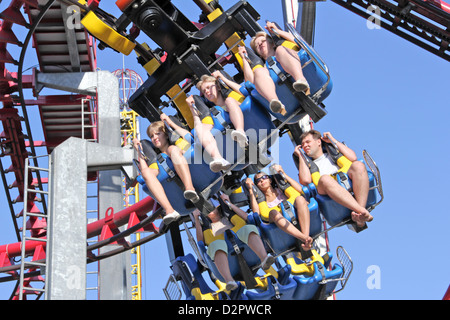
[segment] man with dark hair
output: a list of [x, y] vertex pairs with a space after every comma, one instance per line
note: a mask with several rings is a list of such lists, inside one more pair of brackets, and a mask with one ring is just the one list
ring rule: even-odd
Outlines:
[[[364, 226], [365, 222], [373, 221], [373, 217], [366, 208], [366, 206], [369, 190], [369, 181], [367, 171], [363, 162], [357, 160], [356, 153], [351, 149], [333, 137], [330, 132], [325, 132], [322, 138], [321, 133], [315, 130], [311, 130], [302, 134], [300, 138], [301, 144], [296, 147], [294, 153], [299, 157], [299, 180], [302, 185], [309, 185], [312, 181], [311, 173], [300, 152], [301, 147], [306, 155], [312, 159], [319, 169], [320, 173], [320, 178], [316, 186], [318, 193], [322, 195], [326, 195], [338, 203], [352, 210], [351, 216], [358, 226]], [[335, 144], [342, 155], [352, 162], [347, 173], [352, 182], [353, 186], [354, 197], [333, 178], [340, 168], [332, 157], [322, 149], [322, 142], [331, 143]]]

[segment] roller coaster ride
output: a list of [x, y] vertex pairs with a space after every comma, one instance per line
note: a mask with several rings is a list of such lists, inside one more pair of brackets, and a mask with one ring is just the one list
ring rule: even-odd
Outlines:
[[[230, 8], [222, 8], [218, 1], [193, 0], [202, 12], [198, 21], [192, 22], [169, 0], [119, 0], [115, 3], [122, 13], [118, 18], [101, 9], [100, 0], [13, 0], [0, 14], [0, 90], [2, 131], [0, 137], [0, 171], [17, 242], [0, 246], [0, 283], [16, 282], [11, 298], [86, 299], [86, 266], [98, 262], [99, 299], [130, 299], [131, 286], [129, 276], [122, 271], [130, 267], [129, 251], [163, 235], [166, 237], [172, 272], [164, 291], [167, 299], [232, 299], [255, 300], [282, 299], [325, 299], [344, 288], [354, 264], [344, 248], [337, 247], [337, 263], [332, 263], [332, 254], [323, 239], [331, 229], [352, 223], [348, 211], [330, 204], [330, 199], [318, 199], [314, 186], [303, 186], [303, 195], [310, 201], [310, 210], [319, 220], [312, 235], [317, 241], [311, 255], [305, 255], [298, 242], [263, 222], [257, 214], [250, 213], [248, 222], [259, 228], [267, 250], [278, 258], [269, 270], [260, 270], [254, 254], [236, 238], [235, 230], [226, 234], [231, 269], [240, 285], [235, 291], [226, 290], [222, 277], [207, 254], [207, 243], [195, 240], [190, 231], [194, 226], [191, 214], [196, 207], [204, 211], [213, 195], [219, 191], [228, 194], [232, 203], [247, 210], [249, 203], [242, 180], [271, 165], [271, 148], [281, 134], [288, 133], [295, 145], [299, 144], [298, 136], [327, 114], [323, 101], [331, 93], [332, 83], [326, 64], [314, 50], [315, 2], [303, 1], [298, 11], [296, 1], [284, 1], [286, 28], [293, 35], [306, 76], [311, 84], [311, 95], [293, 92], [275, 64], [268, 66], [282, 96], [291, 97], [284, 104], [291, 107], [284, 116], [271, 112], [268, 103], [250, 83], [244, 81], [238, 47], [262, 29], [257, 10], [247, 1], [238, 1]], [[192, 162], [191, 171], [197, 172], [201, 201], [193, 205], [184, 201], [173, 167], [159, 157], [160, 180], [172, 200], [181, 204], [183, 212], [178, 223], [154, 225], [163, 210], [150, 194], [123, 209], [122, 176], [128, 189], [145, 185], [133, 161], [137, 156], [129, 145], [131, 137], [120, 140], [124, 131], [131, 130], [126, 119], [141, 117], [151, 122], [159, 120], [163, 108], [172, 110], [174, 118], [186, 129], [195, 131], [193, 118], [186, 100], [187, 95], [203, 74], [209, 74], [214, 70], [232, 70], [234, 80], [242, 84], [241, 105], [246, 123], [265, 132], [249, 142], [259, 154], [255, 162], [248, 163], [249, 149], [242, 152], [234, 145], [233, 166], [225, 172], [200, 178], [207, 162]], [[444, 59], [450, 61], [450, 6], [440, 1], [332, 1], [368, 19], [368, 8], [376, 8], [381, 26]], [[96, 71], [97, 48], [129, 55], [134, 50], [148, 77], [126, 100], [125, 114], [121, 114], [117, 76], [103, 71]], [[366, 151], [363, 160], [367, 166], [371, 184], [368, 206], [372, 211], [383, 199], [380, 172]], [[217, 137], [223, 137], [225, 145], [230, 118], [217, 106], [212, 116]], [[44, 141], [34, 141], [28, 108], [37, 105]], [[97, 194], [93, 200], [97, 216], [86, 221], [90, 189], [87, 183], [94, 183]], [[23, 70], [26, 57], [36, 53], [37, 63], [31, 74]], [[181, 232], [186, 233], [194, 253], [184, 254]], [[193, 139], [185, 156], [194, 158], [201, 148]], [[272, 172], [279, 184], [287, 188], [285, 179]], [[151, 43], [138, 43], [137, 37], [144, 34]], [[27, 31], [17, 38], [16, 25]], [[33, 98], [26, 98], [25, 91], [31, 89]], [[149, 234], [133, 238], [129, 236], [141, 232]], [[14, 73], [6, 68], [11, 65], [18, 69]], [[35, 53], [28, 52], [32, 40]], [[139, 130], [134, 129], [132, 136], [139, 137]], [[296, 218], [285, 213], [291, 222]], [[80, 27], [71, 27], [68, 21]]]

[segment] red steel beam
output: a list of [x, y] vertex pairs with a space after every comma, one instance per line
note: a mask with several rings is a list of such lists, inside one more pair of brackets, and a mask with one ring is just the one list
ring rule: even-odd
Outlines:
[[450, 284], [443, 298], [443, 300], [450, 300]]
[[443, 1], [437, 0], [423, 0], [426, 2], [430, 3], [439, 8], [448, 13], [450, 13], [450, 4], [447, 3]]
[[[127, 223], [134, 214], [141, 218], [145, 218], [147, 213], [153, 210], [155, 202], [153, 198], [148, 196], [137, 203], [103, 219], [94, 222], [87, 225], [87, 237], [89, 238], [100, 235], [104, 226], [113, 223], [119, 227]], [[5, 253], [9, 259], [16, 257], [21, 255], [21, 250], [22, 242], [15, 243], [0, 246], [0, 256]], [[26, 244], [25, 250], [27, 254], [32, 254], [37, 247], [46, 244], [41, 241], [28, 240]]]

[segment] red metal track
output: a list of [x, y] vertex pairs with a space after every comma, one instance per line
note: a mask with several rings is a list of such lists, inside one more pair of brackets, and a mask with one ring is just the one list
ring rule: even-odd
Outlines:
[[[19, 77], [18, 73], [7, 69], [7, 65], [19, 66], [19, 57], [15, 57], [7, 50], [16, 47], [23, 51], [27, 50], [15, 32], [28, 31], [31, 27], [40, 12], [37, 0], [12, 0], [8, 7], [0, 13], [0, 97], [3, 107], [0, 111], [0, 119], [3, 129], [0, 133], [0, 167], [5, 190], [18, 240], [20, 240], [19, 229], [16, 219], [22, 216], [23, 210], [14, 209], [14, 204], [23, 202], [24, 186], [24, 167], [25, 159], [30, 156], [36, 156], [34, 147], [46, 147], [49, 155], [53, 148], [70, 136], [81, 136], [81, 100], [84, 96], [67, 95], [49, 96], [41, 95], [37, 98], [26, 99], [23, 107], [18, 99]], [[60, 2], [55, 2], [46, 13], [32, 35], [34, 52], [28, 52], [29, 55], [37, 55], [40, 71], [49, 72], [94, 71], [96, 67], [96, 47], [95, 40], [83, 29], [66, 30], [62, 15]], [[41, 128], [33, 128], [38, 131], [42, 130], [44, 135], [44, 141], [33, 141], [31, 132], [25, 128], [30, 128], [27, 117], [19, 116], [18, 108], [37, 105], [39, 109], [41, 118]], [[26, 223], [34, 236], [45, 236], [46, 219], [38, 219], [33, 217]], [[32, 89], [33, 95], [37, 95], [34, 89], [34, 74], [30, 75], [22, 75], [21, 89]], [[30, 192], [28, 212], [46, 211], [45, 204], [39, 210], [36, 195]], [[31, 189], [40, 188], [47, 182], [45, 178], [38, 178], [30, 181], [27, 187]], [[90, 128], [85, 134], [86, 139], [95, 138], [95, 128]], [[85, 115], [84, 123], [90, 125], [95, 121], [91, 115]], [[72, 42], [65, 36], [66, 32], [72, 32], [75, 36]], [[85, 111], [93, 111], [94, 106], [89, 103], [85, 103]], [[74, 60], [70, 53], [76, 49], [80, 57]], [[77, 134], [70, 130], [75, 126], [80, 126]], [[12, 174], [16, 180], [10, 179]], [[9, 156], [10, 162], [5, 161]]]
[[[24, 209], [16, 209], [14, 204], [23, 202], [24, 188], [24, 165], [28, 156], [35, 156], [33, 147], [46, 147], [48, 155], [58, 145], [71, 136], [81, 137], [81, 99], [92, 98], [85, 105], [85, 112], [95, 111], [96, 97], [67, 94], [48, 96], [35, 91], [34, 74], [22, 75], [21, 87], [33, 94], [32, 98], [27, 97], [23, 106], [18, 97], [18, 72], [8, 70], [6, 66], [15, 68], [19, 66], [19, 58], [12, 55], [7, 49], [27, 50], [15, 32], [22, 30], [28, 32], [39, 14], [38, 0], [12, 0], [6, 9], [0, 12], [0, 101], [4, 107], [0, 109], [0, 120], [4, 131], [0, 131], [0, 167], [4, 188], [16, 231], [18, 242], [0, 246], [0, 271], [17, 275], [17, 267], [13, 259], [21, 255], [20, 229], [16, 219], [21, 217]], [[48, 10], [32, 34], [33, 50], [25, 51], [26, 57], [35, 55], [39, 63], [39, 72], [87, 72], [96, 70], [96, 39], [92, 38], [84, 29], [67, 30], [61, 14], [61, 5], [57, 0]], [[126, 244], [117, 228], [128, 223], [127, 230], [141, 224], [144, 231], [158, 233], [158, 228], [148, 219], [147, 214], [156, 208], [154, 200], [148, 197], [138, 203], [116, 213], [109, 211], [105, 218], [87, 225], [87, 238], [99, 236], [98, 246], [109, 242], [105, 240], [112, 236], [119, 238], [118, 242]], [[37, 106], [41, 120], [35, 119], [42, 126], [33, 130], [43, 131], [44, 141], [33, 141], [26, 132], [30, 124], [19, 113], [20, 107]], [[25, 226], [33, 237], [46, 238], [46, 219], [30, 217]], [[45, 256], [45, 247], [41, 241], [26, 241], [26, 254], [32, 257], [32, 261], [42, 260]], [[29, 192], [27, 212], [37, 213], [44, 210], [33, 192]], [[48, 183], [48, 178], [30, 179], [27, 189], [33, 189], [40, 185]], [[95, 139], [97, 131], [93, 128], [84, 133], [86, 139]], [[84, 124], [93, 125], [96, 121], [92, 115], [85, 115]], [[25, 280], [27, 287], [30, 281], [42, 281], [41, 277], [33, 277]], [[75, 43], [66, 36], [66, 32], [74, 32]], [[72, 127], [80, 124], [80, 132], [73, 132]], [[78, 58], [74, 58], [73, 51], [78, 51]], [[24, 294], [38, 294], [33, 291], [28, 291]], [[10, 268], [15, 271], [1, 271]], [[89, 1], [90, 5], [99, 2]], [[29, 176], [33, 177], [30, 171]]]
[[[155, 202], [151, 197], [147, 197], [137, 203], [116, 213], [107, 214], [105, 218], [98, 220], [87, 225], [87, 239], [97, 236], [101, 236], [99, 240], [105, 240], [109, 235], [117, 234], [118, 228], [126, 224], [128, 228], [131, 228], [147, 217], [147, 213], [154, 211]], [[11, 259], [21, 255], [21, 250], [22, 242], [17, 242], [0, 246], [0, 257]], [[40, 241], [27, 241], [26, 248], [26, 254], [33, 254], [36, 248], [44, 244]], [[153, 223], [149, 223], [146, 227], [137, 231], [158, 232], [158, 228]], [[12, 264], [0, 264], [0, 268]]]
[[450, 300], [450, 284], [443, 298], [443, 300]]
[[[149, 235], [138, 243], [132, 245], [123, 239], [133, 232], [139, 232], [144, 231], [149, 232], [158, 237], [159, 230], [153, 223], [155, 216], [147, 216], [147, 213], [156, 211], [158, 204], [151, 197], [147, 197], [137, 203], [114, 214], [111, 209], [109, 214], [103, 219], [88, 224], [87, 229], [87, 239], [100, 235], [98, 243], [90, 246], [86, 249], [95, 250], [107, 245], [117, 243], [122, 244], [124, 250], [118, 249], [111, 251], [104, 257], [94, 257], [90, 251], [87, 252], [88, 259], [93, 262], [135, 247], [155, 238]], [[19, 276], [17, 272], [20, 268], [20, 265], [13, 265], [14, 258], [21, 256], [22, 242], [9, 244], [0, 246], [0, 273], [5, 273], [10, 274], [9, 280], [17, 280]], [[31, 240], [26, 242], [25, 253], [32, 257], [31, 262], [45, 262], [45, 242]], [[36, 267], [29, 269], [31, 276], [26, 275], [24, 282], [26, 287], [32, 287], [30, 282], [43, 282], [43, 278], [36, 271]], [[31, 295], [35, 295], [39, 296], [40, 292], [27, 289], [24, 293], [24, 297]], [[13, 295], [13, 300], [17, 300], [20, 292], [16, 290]], [[127, 230], [119, 231], [119, 227], [127, 224]]]
[[447, 3], [443, 1], [437, 0], [423, 0], [426, 2], [430, 3], [436, 7], [450, 14], [450, 4]]
[[[332, 1], [349, 10], [359, 15], [365, 19], [376, 18], [381, 27], [444, 59], [450, 62], [450, 5], [441, 0], [352, 0], [332, 0]], [[380, 12], [373, 16], [372, 15], [374, 8]]]

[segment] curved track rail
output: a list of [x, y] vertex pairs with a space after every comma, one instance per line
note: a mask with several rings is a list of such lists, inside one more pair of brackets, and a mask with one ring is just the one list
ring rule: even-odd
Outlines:
[[[116, 213], [112, 213], [104, 218], [87, 225], [87, 235], [88, 239], [99, 236], [98, 242], [87, 246], [87, 259], [88, 263], [100, 260], [136, 247], [156, 238], [163, 234], [153, 223], [160, 213], [156, 202], [151, 197], [147, 197], [137, 203]], [[10, 259], [20, 257], [22, 242], [0, 245], [0, 256], [5, 255]], [[12, 273], [9, 277], [0, 278], [0, 282], [9, 281], [19, 279], [16, 271], [20, 269], [20, 264], [0, 267], [0, 273]], [[151, 232], [152, 234], [132, 243], [123, 240], [132, 233], [142, 231]], [[114, 243], [119, 243], [123, 247], [98, 255], [94, 255], [92, 251]], [[28, 255], [32, 255], [38, 247], [42, 246], [42, 241], [28, 241], [25, 250]], [[127, 225], [126, 230], [119, 231], [119, 227]], [[40, 259], [33, 262], [43, 262], [44, 259]], [[153, 214], [147, 215], [149, 213]]]
[[[70, 136], [90, 138], [95, 138], [96, 130], [90, 129], [82, 133], [81, 118], [87, 127], [96, 121], [95, 116], [83, 115], [95, 110], [95, 98], [81, 95], [39, 95], [34, 84], [34, 70], [32, 75], [24, 75], [24, 61], [30, 57], [37, 58], [40, 71], [56, 73], [61, 72], [87, 72], [96, 70], [96, 40], [82, 28], [68, 28], [64, 22], [69, 10], [70, 1], [13, 0], [0, 14], [0, 97], [3, 107], [0, 111], [0, 119], [3, 129], [0, 134], [0, 170], [5, 193], [18, 242], [0, 246], [0, 272], [10, 275], [0, 279], [0, 282], [17, 280], [20, 263], [16, 264], [21, 255], [22, 240], [19, 220], [23, 215], [23, 211], [46, 214], [47, 210], [44, 197], [38, 198], [37, 193], [45, 189], [44, 185], [48, 183], [48, 178], [42, 177], [35, 171], [35, 177], [28, 182], [24, 178], [24, 163], [28, 157], [37, 158], [38, 147], [46, 148], [45, 154], [50, 154], [53, 148]], [[98, 241], [87, 246], [87, 262], [94, 262], [135, 247], [159, 236], [158, 229], [153, 223], [158, 214], [153, 198], [148, 197], [138, 203], [121, 211], [89, 224], [87, 228], [88, 238], [99, 237]], [[33, 237], [46, 239], [46, 219], [31, 216], [26, 223], [27, 229]], [[32, 256], [35, 262], [42, 261], [45, 254], [41, 241], [26, 241], [26, 256]], [[27, 106], [38, 105], [42, 128], [32, 128], [27, 112]], [[137, 230], [148, 231], [152, 234], [133, 243], [127, 243], [124, 238]], [[102, 255], [94, 255], [94, 250], [115, 242], [123, 243], [123, 246]], [[23, 209], [24, 188], [31, 190], [36, 189], [36, 193], [29, 192], [28, 207]], [[34, 141], [32, 135], [34, 131], [43, 131], [44, 141]], [[41, 273], [35, 268], [25, 275], [29, 280]], [[25, 90], [30, 89], [36, 98], [26, 98]], [[118, 231], [118, 227], [128, 222], [128, 228], [124, 231]], [[17, 285], [11, 298], [18, 298]], [[27, 50], [32, 40], [34, 50]], [[9, 71], [10, 65], [18, 71]], [[150, 211], [156, 214], [147, 216]], [[33, 164], [38, 167], [38, 163]]]
[[[70, 136], [84, 136], [88, 138], [95, 138], [95, 130], [88, 130], [85, 135], [81, 133], [82, 128], [73, 129], [80, 121], [82, 112], [79, 100], [90, 99], [91, 103], [86, 104], [86, 112], [94, 109], [95, 97], [77, 96], [39, 96], [33, 83], [34, 75], [24, 75], [24, 63], [29, 42], [33, 41], [40, 72], [68, 72], [91, 71], [96, 69], [95, 40], [83, 29], [68, 29], [64, 22], [64, 15], [68, 13], [66, 8], [77, 1], [12, 0], [6, 9], [0, 12], [0, 100], [4, 106], [0, 110], [0, 120], [2, 124], [0, 135], [0, 171], [9, 208], [18, 242], [0, 246], [0, 273], [9, 274], [0, 278], [0, 282], [17, 280], [20, 265], [14, 263], [16, 258], [20, 256], [22, 242], [18, 220], [22, 217], [24, 209], [28, 212], [46, 212], [45, 200], [37, 198], [36, 193], [29, 192], [28, 207], [17, 209], [24, 201], [24, 188], [43, 190], [48, 179], [38, 175], [27, 183], [24, 178], [24, 163], [29, 156], [36, 157], [38, 147], [45, 147], [48, 154], [60, 143]], [[87, 246], [87, 262], [94, 262], [136, 247], [164, 234], [164, 226], [159, 230], [153, 223], [159, 213], [155, 202], [149, 196], [134, 205], [116, 213], [111, 213], [101, 220], [88, 224], [87, 229], [88, 238], [100, 237], [96, 243]], [[382, 26], [388, 28], [390, 16], [413, 24], [411, 31], [416, 37], [412, 39], [395, 31], [395, 33], [432, 52], [449, 61], [449, 39], [448, 24], [450, 20], [450, 7], [446, 2], [435, 0], [423, 1], [419, 0], [403, 1], [396, 6], [381, 0], [366, 2], [375, 5], [382, 9]], [[44, 137], [44, 141], [34, 141], [26, 106], [38, 105]], [[46, 220], [31, 217], [26, 226], [34, 237], [46, 238]], [[42, 254], [35, 254], [38, 248], [42, 249], [42, 243], [38, 241], [28, 241], [26, 249], [27, 255], [36, 256], [36, 263], [42, 259]], [[331, 0], [346, 8], [367, 18], [353, 3], [362, 7], [366, 5], [356, 1]], [[129, 244], [123, 239], [132, 233], [145, 230], [152, 234]], [[121, 244], [118, 248], [99, 255], [93, 254], [94, 250], [113, 243]], [[414, 16], [414, 11], [442, 25], [447, 25], [447, 30]], [[440, 49], [431, 49], [422, 43], [422, 39], [433, 41]], [[27, 34], [24, 43], [20, 40], [23, 36], [16, 34], [16, 29], [26, 30]], [[32, 89], [35, 98], [26, 99], [24, 93], [25, 89]], [[41, 271], [31, 270], [26, 277], [36, 277]], [[90, 125], [94, 120], [89, 115], [82, 121]], [[128, 224], [127, 230], [119, 231], [118, 227]], [[18, 71], [11, 71], [6, 68], [12, 65]], [[98, 0], [90, 2], [92, 6], [98, 6]], [[21, 53], [18, 59], [12, 51]]]

